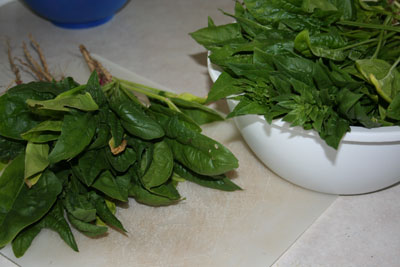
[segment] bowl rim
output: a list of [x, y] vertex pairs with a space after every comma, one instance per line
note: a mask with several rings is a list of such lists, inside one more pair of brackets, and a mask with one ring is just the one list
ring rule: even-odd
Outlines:
[[[350, 126], [351, 131], [346, 133], [341, 142], [383, 143], [392, 142], [400, 142], [400, 126], [388, 126], [372, 128], [367, 128], [359, 126]], [[294, 132], [299, 134], [311, 136], [320, 138], [318, 134], [315, 130], [306, 130], [299, 126], [292, 127], [289, 123], [284, 121], [280, 118], [272, 121], [271, 125], [284, 129], [286, 131]], [[207, 61], [207, 66], [208, 72], [213, 82], [215, 82], [221, 73], [217, 65], [211, 63], [208, 52]], [[267, 123], [264, 116], [258, 115], [249, 115], [252, 116], [256, 116]], [[234, 105], [236, 103], [232, 100], [227, 100], [233, 101]]]

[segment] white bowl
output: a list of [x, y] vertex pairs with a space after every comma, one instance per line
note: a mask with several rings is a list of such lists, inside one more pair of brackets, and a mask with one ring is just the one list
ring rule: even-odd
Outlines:
[[[337, 150], [330, 147], [319, 137], [317, 132], [299, 127], [290, 127], [289, 123], [285, 122], [280, 119], [275, 120], [269, 125], [263, 116], [253, 115], [234, 117], [235, 123], [248, 145], [262, 162], [271, 170], [281, 177], [304, 188], [320, 192], [332, 194], [359, 194], [373, 192], [390, 186], [400, 181], [400, 127], [382, 127], [370, 129], [359, 127], [351, 127], [351, 132], [346, 133]], [[211, 79], [215, 82], [221, 72], [208, 59], [208, 68]], [[227, 100], [231, 112], [237, 103], [232, 100]]]

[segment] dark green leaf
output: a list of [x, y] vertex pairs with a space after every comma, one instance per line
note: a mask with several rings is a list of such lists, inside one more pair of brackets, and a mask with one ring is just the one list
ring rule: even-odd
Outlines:
[[78, 230], [84, 234], [90, 237], [94, 237], [103, 235], [107, 232], [108, 228], [105, 226], [97, 226], [97, 225], [78, 220], [73, 216], [71, 214], [67, 213], [67, 215], [68, 219], [72, 226], [73, 226]]
[[13, 241], [12, 246], [13, 251], [16, 257], [22, 257], [26, 251], [30, 246], [33, 240], [39, 233], [43, 228], [47, 228], [57, 232], [60, 236], [74, 251], [78, 251], [78, 248], [75, 239], [71, 230], [67, 222], [64, 217], [64, 210], [62, 204], [58, 200], [51, 210], [39, 221], [21, 231]]
[[23, 139], [31, 142], [40, 143], [45, 143], [50, 141], [57, 140], [59, 136], [62, 129], [62, 121], [54, 120], [47, 120], [40, 123], [26, 132], [22, 133], [21, 136]]
[[115, 170], [119, 172], [125, 172], [137, 159], [137, 155], [134, 149], [128, 147], [122, 152], [116, 155], [112, 154], [109, 148], [107, 148], [109, 147], [105, 148], [106, 152], [106, 156], [108, 160], [108, 161]]
[[88, 146], [92, 139], [94, 135], [96, 127], [95, 122], [91, 113], [85, 113], [76, 111], [70, 114], [65, 114], [61, 134], [56, 143], [55, 146], [49, 155], [49, 159], [50, 163], [54, 163], [58, 162], [62, 160], [69, 160], [76, 156], [84, 150], [86, 146]]
[[[15, 238], [16, 235], [23, 229], [29, 225], [37, 221], [45, 215], [51, 208], [62, 189], [62, 185], [56, 176], [51, 171], [47, 170], [43, 174], [37, 183], [30, 189], [26, 186], [22, 186], [18, 194], [13, 196], [14, 200], [11, 208], [2, 209], [0, 215], [0, 247], [5, 245]], [[23, 180], [23, 174], [22, 176], [13, 177], [19, 181]]]
[[0, 162], [6, 163], [11, 160], [15, 158], [18, 155], [22, 153], [25, 149], [25, 142], [7, 138], [0, 135]]
[[109, 171], [104, 171], [93, 184], [92, 187], [96, 188], [111, 198], [126, 202], [128, 199], [128, 190], [131, 177], [127, 174], [120, 176], [115, 176]]
[[187, 180], [195, 183], [199, 185], [207, 187], [224, 191], [231, 191], [240, 190], [242, 189], [230, 180], [230, 179], [223, 175], [219, 176], [206, 176], [197, 174], [187, 169], [179, 163], [175, 163], [174, 166], [174, 172], [180, 176], [181, 177]]
[[232, 153], [224, 146], [218, 142], [193, 130], [186, 128], [184, 124], [175, 117], [172, 117], [166, 129], [166, 133], [169, 138], [166, 139], [173, 152], [174, 158], [185, 166], [199, 174], [208, 175], [218, 175], [226, 172], [238, 167], [238, 161]]
[[173, 155], [171, 150], [168, 145], [165, 141], [161, 141], [154, 144], [154, 150], [152, 160], [149, 167], [141, 179], [142, 183], [143, 183], [144, 187], [149, 189], [155, 187], [159, 186], [163, 184], [168, 180], [171, 175], [173, 167]]
[[146, 140], [150, 140], [158, 138], [164, 136], [164, 132], [160, 125], [154, 120], [150, 117], [136, 104], [131, 101], [122, 101], [124, 102], [112, 103], [111, 107], [120, 119], [123, 127], [131, 134]]

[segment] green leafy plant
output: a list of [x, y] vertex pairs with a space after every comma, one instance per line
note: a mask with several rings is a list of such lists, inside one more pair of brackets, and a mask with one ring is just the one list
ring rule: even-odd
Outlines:
[[274, 119], [281, 118], [292, 125], [315, 130], [328, 145], [337, 149], [343, 136], [351, 130], [350, 126], [375, 127], [400, 125], [400, 83], [399, 66], [400, 56], [399, 21], [400, 4], [396, 1], [383, 1], [365, 2], [361, 0], [307, 0], [297, 1], [246, 0], [236, 2], [234, 14], [224, 13], [233, 18], [236, 22], [218, 26], [209, 18], [208, 26], [190, 34], [196, 41], [210, 51], [210, 61], [221, 68], [222, 73], [214, 84], [208, 96], [207, 103], [228, 97], [239, 101], [228, 117], [250, 114], [263, 115], [269, 124]]
[[[206, 187], [228, 191], [241, 189], [223, 174], [238, 167], [238, 160], [226, 147], [201, 133], [200, 123], [222, 120], [222, 115], [201, 104], [204, 100], [188, 94], [179, 95], [115, 78], [101, 86], [95, 70], [87, 83], [80, 86], [69, 77], [59, 82], [33, 82], [15, 86], [0, 97], [0, 160], [4, 169], [0, 179], [0, 248], [11, 242], [15, 256], [22, 257], [42, 228], [53, 229], [73, 250], [79, 251], [69, 224], [87, 236], [99, 236], [106, 233], [109, 226], [124, 232], [125, 228], [115, 215], [115, 206], [120, 202], [127, 202], [129, 197], [135, 198], [137, 202], [153, 206], [174, 205], [183, 199], [176, 188], [179, 183], [187, 180]], [[151, 106], [143, 104], [133, 92], [139, 92], [149, 97]]]

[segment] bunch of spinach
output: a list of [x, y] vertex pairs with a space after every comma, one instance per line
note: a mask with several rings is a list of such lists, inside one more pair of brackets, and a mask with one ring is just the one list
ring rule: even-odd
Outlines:
[[337, 149], [344, 134], [351, 130], [350, 126], [375, 127], [400, 125], [400, 77], [398, 64], [400, 60], [400, 38], [399, 34], [400, 4], [396, 1], [326, 0], [244, 0], [243, 3], [236, 2], [234, 14], [225, 14], [235, 19], [234, 23], [216, 26], [210, 17], [207, 27], [190, 34], [193, 38], [211, 52], [210, 60], [224, 71], [213, 86], [208, 96], [208, 103], [228, 96], [240, 101], [228, 117], [250, 114], [263, 115], [269, 124], [274, 119], [281, 118], [295, 126], [301, 126], [305, 129], [314, 129], [329, 146]]
[[[79, 251], [69, 225], [89, 236], [99, 236], [107, 232], [109, 226], [125, 232], [123, 225], [115, 216], [116, 202], [128, 202], [128, 197], [133, 197], [137, 202], [153, 206], [169, 205], [179, 202], [182, 198], [177, 189], [177, 183], [187, 180], [211, 188], [228, 191], [241, 189], [223, 174], [238, 167], [238, 161], [226, 147], [202, 134], [199, 124], [223, 119], [218, 113], [200, 104], [201, 99], [188, 94], [177, 95], [115, 78], [111, 83], [101, 86], [94, 71], [87, 83], [79, 86], [71, 77], [58, 82], [33, 82], [15, 86], [0, 97], [0, 162], [4, 168], [0, 180], [0, 248], [11, 242], [14, 254], [20, 258], [29, 247], [37, 234], [44, 228], [53, 229], [74, 250]], [[150, 97], [150, 106], [144, 105], [132, 91], [139, 91]]]

